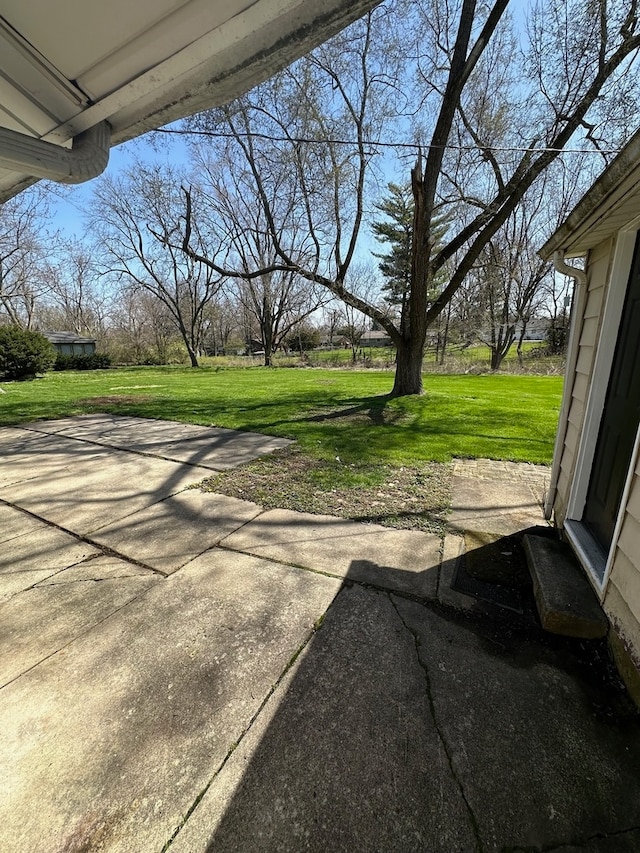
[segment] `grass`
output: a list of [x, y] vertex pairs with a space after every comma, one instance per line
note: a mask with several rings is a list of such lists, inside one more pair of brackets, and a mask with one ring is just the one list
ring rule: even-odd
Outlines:
[[[274, 364], [279, 367], [299, 367], [303, 362], [305, 366], [330, 368], [388, 370], [393, 368], [395, 360], [395, 349], [391, 347], [367, 347], [358, 348], [356, 363], [353, 362], [351, 349], [312, 350], [304, 354], [302, 361], [298, 353], [285, 354], [280, 351], [273, 356]], [[490, 371], [490, 348], [482, 343], [472, 346], [449, 345], [444, 363], [436, 362], [434, 350], [426, 350], [422, 370], [427, 373], [486, 373]], [[541, 355], [543, 342], [528, 341], [523, 343], [523, 359], [521, 364], [518, 358], [516, 345], [512, 346], [500, 367], [500, 372], [534, 375], [562, 375], [564, 368], [564, 356]], [[210, 367], [240, 366], [248, 363], [259, 365], [262, 360], [259, 356], [248, 357], [218, 356], [204, 359], [202, 363]]]
[[254, 431], [296, 439], [301, 448], [323, 458], [339, 457], [343, 462], [378, 461], [401, 464], [419, 461], [448, 461], [452, 456], [493, 458], [542, 463], [550, 463], [561, 390], [561, 378], [511, 375], [427, 375], [424, 396], [392, 399], [385, 396], [391, 385], [390, 373], [287, 369], [199, 369], [150, 367], [87, 372], [52, 373], [29, 383], [5, 383], [0, 398], [0, 424], [7, 425], [31, 420], [100, 411]]
[[438, 529], [446, 512], [451, 457], [484, 457], [535, 463], [550, 463], [561, 392], [561, 377], [506, 375], [426, 375], [424, 396], [388, 399], [392, 378], [390, 372], [311, 369], [156, 368], [150, 367], [86, 372], [52, 373], [30, 383], [4, 383], [0, 397], [0, 426], [97, 411], [253, 431], [295, 439], [295, 448], [213, 479], [207, 487], [274, 506], [374, 520], [393, 525]]

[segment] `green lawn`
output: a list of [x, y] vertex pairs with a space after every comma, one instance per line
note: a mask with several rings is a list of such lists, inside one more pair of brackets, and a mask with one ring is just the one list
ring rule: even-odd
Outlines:
[[550, 463], [563, 380], [558, 376], [482, 375], [425, 375], [425, 396], [388, 400], [392, 379], [390, 372], [310, 369], [216, 368], [148, 367], [86, 372], [51, 373], [33, 382], [0, 384], [0, 424], [4, 425], [89, 412], [100, 411], [248, 430], [297, 439], [300, 449], [314, 458], [359, 464], [376, 463], [398, 466], [449, 460], [452, 456], [493, 458], [540, 463]]

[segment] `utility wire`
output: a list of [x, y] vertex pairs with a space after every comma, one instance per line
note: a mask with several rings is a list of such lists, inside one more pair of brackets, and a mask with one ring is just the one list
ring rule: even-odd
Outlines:
[[[365, 141], [367, 146], [373, 148], [404, 148], [414, 150], [437, 148], [437, 149], [462, 151], [523, 152], [544, 153], [548, 152], [561, 153], [592, 154], [596, 155], [609, 154], [619, 154], [622, 149], [577, 149], [542, 147], [535, 148], [512, 146], [489, 146], [467, 145], [433, 145], [415, 142], [399, 142]], [[263, 132], [250, 132], [244, 131], [235, 133], [219, 131], [183, 130], [164, 128], [160, 128], [151, 132], [170, 135], [189, 136], [202, 136], [212, 138], [227, 138], [231, 139], [241, 136], [247, 138], [251, 137], [273, 142], [288, 142], [298, 144], [319, 144], [354, 145], [356, 140], [330, 139], [316, 139], [301, 137], [269, 135]]]

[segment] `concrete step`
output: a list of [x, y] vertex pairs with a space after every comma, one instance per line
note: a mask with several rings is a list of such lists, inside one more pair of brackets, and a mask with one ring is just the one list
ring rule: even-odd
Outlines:
[[552, 633], [579, 638], [592, 639], [604, 637], [608, 630], [608, 621], [589, 582], [583, 573], [568, 545], [551, 538], [527, 534], [523, 538], [523, 544], [533, 584], [536, 604], [543, 628]]

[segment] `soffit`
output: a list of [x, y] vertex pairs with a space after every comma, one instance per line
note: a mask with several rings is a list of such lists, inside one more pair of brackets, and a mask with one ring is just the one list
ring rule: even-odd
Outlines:
[[[113, 144], [134, 137], [150, 129], [236, 97], [308, 51], [375, 5], [375, 0], [139, 0], [20, 0], [0, 0], [0, 127], [32, 137], [67, 146], [76, 135], [106, 120], [111, 125]], [[29, 175], [0, 168], [0, 200], [34, 180]]]

